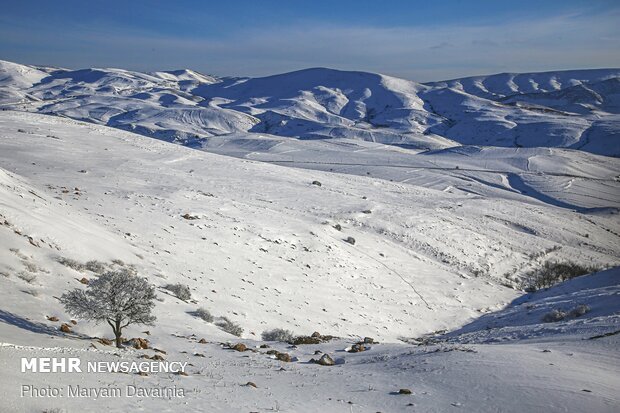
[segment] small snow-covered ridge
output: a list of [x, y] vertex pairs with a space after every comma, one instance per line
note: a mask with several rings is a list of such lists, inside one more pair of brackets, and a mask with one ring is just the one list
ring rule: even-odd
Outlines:
[[504, 73], [482, 76], [475, 76], [435, 82], [426, 83], [427, 85], [437, 87], [448, 87], [458, 89], [470, 94], [481, 97], [495, 99], [522, 94], [553, 92], [579, 85], [603, 81], [619, 77], [620, 69], [598, 69], [570, 70], [530, 73]]
[[[445, 337], [449, 342], [470, 343], [506, 342], [521, 340], [538, 341], [550, 340], [555, 336], [562, 336], [562, 340], [569, 336], [585, 339], [595, 340], [620, 333], [620, 302], [617, 298], [620, 294], [620, 266], [615, 268], [597, 273], [572, 279], [546, 289], [526, 294], [516, 299], [503, 310], [485, 315], [471, 323], [455, 331], [449, 333]], [[544, 319], [553, 311], [562, 312], [557, 321], [552, 322]]]

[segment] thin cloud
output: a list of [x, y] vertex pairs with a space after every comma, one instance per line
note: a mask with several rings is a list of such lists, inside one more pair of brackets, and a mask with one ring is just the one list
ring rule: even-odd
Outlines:
[[[1, 22], [0, 35], [4, 40], [0, 52], [6, 58], [31, 63], [43, 63], [76, 67], [99, 66], [116, 66], [138, 70], [152, 70], [188, 67], [204, 72], [222, 75], [261, 76], [309, 67], [323, 66], [349, 70], [359, 70], [379, 72], [420, 81], [434, 80], [501, 71], [529, 71], [620, 66], [620, 30], [616, 27], [620, 17], [618, 9], [600, 15], [574, 13], [542, 18], [474, 26], [439, 25], [430, 27], [347, 27], [306, 23], [302, 26], [271, 28], [257, 27], [221, 34], [217, 37], [191, 38], [170, 36], [118, 27], [81, 27], [68, 33], [49, 27], [44, 36]], [[6, 43], [19, 46], [20, 42], [29, 46], [21, 54], [7, 51]], [[39, 51], [31, 45], [41, 45]]]

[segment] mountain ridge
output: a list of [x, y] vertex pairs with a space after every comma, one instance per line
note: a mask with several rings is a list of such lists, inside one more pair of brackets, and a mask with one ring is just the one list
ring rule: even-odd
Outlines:
[[133, 131], [145, 135], [196, 147], [207, 138], [235, 133], [264, 133], [298, 139], [357, 139], [421, 150], [431, 150], [463, 145], [479, 145], [509, 147], [566, 147], [608, 156], [620, 156], [620, 144], [615, 137], [620, 127], [616, 89], [601, 90], [598, 100], [578, 93], [566, 104], [559, 93], [573, 87], [613, 80], [620, 76], [620, 69], [601, 69], [480, 76], [436, 82], [420, 83], [376, 73], [319, 68], [311, 68], [259, 78], [214, 77], [186, 69], [145, 73], [116, 69], [53, 69], [2, 62], [0, 66], [0, 104], [6, 108], [54, 114]]

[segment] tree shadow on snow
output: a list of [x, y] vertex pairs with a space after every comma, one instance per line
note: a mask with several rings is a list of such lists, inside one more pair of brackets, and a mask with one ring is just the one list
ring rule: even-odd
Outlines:
[[34, 333], [71, 338], [88, 338], [88, 337], [77, 333], [67, 334], [62, 332], [56, 328], [42, 323], [37, 323], [7, 311], [0, 310], [0, 321]]

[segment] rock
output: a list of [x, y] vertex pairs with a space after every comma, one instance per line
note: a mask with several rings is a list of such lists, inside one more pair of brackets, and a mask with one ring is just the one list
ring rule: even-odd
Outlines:
[[363, 210], [362, 213], [366, 214], [370, 214], [373, 212], [370, 210]]
[[373, 338], [369, 337], [364, 337], [363, 342], [365, 344], [374, 344], [375, 342], [375, 340]]
[[261, 346], [260, 344], [260, 348], [270, 348], [270, 346], [266, 344], [262, 344]]
[[204, 354], [200, 353], [194, 353], [194, 356], [199, 357], [204, 357], [202, 358], [206, 357]]
[[321, 182], [320, 182], [316, 180], [312, 182], [312, 185], [315, 185], [320, 187], [322, 186]]
[[142, 371], [138, 373], [140, 376], [147, 376], [149, 375], [145, 372], [142, 372]]
[[203, 338], [199, 340], [198, 343], [203, 344], [204, 344], [208, 343], [206, 339]]
[[297, 336], [299, 337], [295, 337], [291, 344], [297, 345], [310, 344], [317, 344], [321, 343], [322, 339], [318, 337], [302, 336]]
[[64, 323], [60, 326], [60, 331], [62, 331], [64, 333], [72, 333], [71, 327], [68, 324]]
[[88, 285], [90, 280], [85, 277], [83, 277], [83, 278], [79, 280], [79, 282], [85, 285]]
[[257, 388], [257, 385], [253, 382], [250, 381], [246, 383], [246, 386], [250, 387]]
[[59, 318], [55, 316], [48, 316], [47, 319], [52, 322], [58, 322], [59, 320]]
[[176, 373], [177, 375], [188, 376], [188, 373], [184, 372], [185, 371], [180, 371]]
[[193, 215], [188, 214], [190, 213], [186, 213], [181, 217], [187, 220], [195, 220], [199, 218], [200, 217]]
[[352, 245], [355, 245], [356, 241], [353, 237], [349, 236], [350, 237], [347, 237], [344, 241]]
[[401, 388], [398, 392], [398, 394], [407, 395], [411, 395], [412, 393], [413, 392], [409, 389], [405, 388]]
[[327, 354], [324, 354], [317, 362], [317, 364], [324, 366], [331, 366], [335, 365], [335, 361]]
[[71, 324], [76, 325], [77, 325], [77, 321], [73, 319], [70, 320]]
[[311, 336], [298, 336], [294, 338], [291, 344], [295, 345], [312, 344], [320, 344], [320, 343], [332, 340], [334, 337], [330, 335], [322, 335], [318, 332], [314, 332]]
[[161, 361], [166, 360], [161, 355], [157, 354], [155, 355], [154, 355], [149, 359], [154, 360]]
[[167, 352], [163, 350], [157, 348], [153, 348], [154, 351], [159, 353], [166, 354], [167, 354]]
[[278, 354], [278, 351], [273, 349], [271, 350], [269, 350], [265, 353], [269, 355], [274, 355]]
[[362, 352], [367, 350], [365, 346], [363, 344], [357, 343], [358, 344], [354, 344], [348, 351], [349, 353], [353, 353]]
[[342, 226], [340, 224], [336, 224], [332, 227], [335, 229], [339, 231], [342, 231]]
[[230, 348], [239, 352], [243, 352], [247, 350], [247, 346], [245, 344], [241, 343], [238, 343], [231, 347]]
[[130, 345], [136, 349], [147, 349], [149, 348], [149, 344], [148, 340], [141, 338], [133, 338], [124, 343]]
[[113, 341], [105, 338], [99, 338], [97, 341], [102, 344], [105, 345], [112, 345], [113, 343]]
[[282, 353], [278, 352], [276, 355], [276, 359], [280, 361], [287, 362], [291, 362], [292, 360], [291, 356], [287, 353]]

